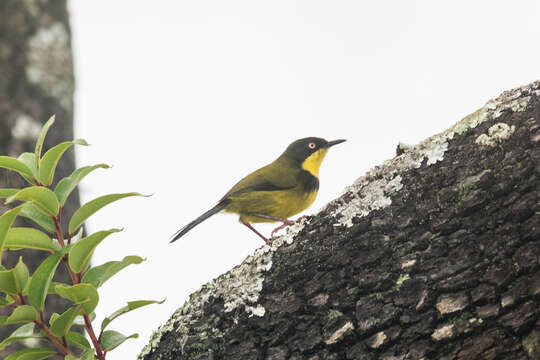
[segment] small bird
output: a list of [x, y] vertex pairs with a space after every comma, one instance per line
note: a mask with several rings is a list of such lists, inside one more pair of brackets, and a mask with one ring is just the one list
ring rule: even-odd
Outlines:
[[250, 224], [264, 222], [282, 222], [283, 224], [272, 231], [272, 234], [285, 226], [295, 224], [288, 218], [301, 212], [309, 207], [314, 201], [318, 193], [319, 183], [318, 175], [321, 163], [330, 147], [346, 141], [342, 139], [331, 141], [315, 137], [308, 137], [295, 141], [273, 162], [253, 172], [242, 179], [223, 196], [215, 206], [179, 230], [172, 236], [171, 243], [177, 240], [193, 228], [211, 216], [221, 211], [238, 214], [240, 222], [253, 231], [267, 243], [270, 241]]

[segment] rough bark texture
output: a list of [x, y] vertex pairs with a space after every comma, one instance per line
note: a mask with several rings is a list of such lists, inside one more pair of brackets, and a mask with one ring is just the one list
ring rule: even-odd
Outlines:
[[540, 81], [527, 86], [504, 93], [448, 130], [432, 137], [415, 147], [400, 145], [396, 157], [370, 171], [318, 214], [257, 251], [243, 263], [202, 288], [156, 332], [140, 359], [527, 359], [540, 359], [540, 130]]
[[[34, 144], [42, 125], [52, 114], [56, 114], [56, 122], [46, 139], [44, 150], [60, 142], [73, 139], [73, 95], [74, 83], [69, 21], [66, 0], [45, 1], [33, 0], [1, 0], [0, 5], [0, 155], [18, 156], [22, 152], [34, 152]], [[21, 254], [32, 272], [46, 255], [42, 252], [19, 252], [3, 252], [2, 264], [9, 268], [13, 266]], [[74, 169], [74, 153], [70, 149], [63, 157], [56, 170], [56, 179], [69, 175]], [[18, 175], [10, 173], [2, 169], [0, 173], [0, 187], [19, 187], [25, 185]], [[69, 218], [79, 204], [78, 194], [74, 191], [62, 212]], [[67, 301], [56, 298], [46, 304], [49, 311], [59, 312], [66, 307]], [[0, 340], [13, 331], [14, 327], [0, 327]], [[67, 282], [69, 278], [65, 272], [56, 275]], [[0, 214], [8, 208], [4, 205], [0, 204]], [[32, 226], [31, 222], [24, 222], [25, 226]], [[17, 226], [21, 226], [23, 222], [19, 219]], [[0, 359], [6, 355], [0, 351]]]

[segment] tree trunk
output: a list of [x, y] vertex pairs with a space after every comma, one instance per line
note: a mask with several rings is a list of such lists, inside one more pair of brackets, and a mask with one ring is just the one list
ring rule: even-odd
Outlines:
[[[51, 115], [56, 114], [56, 123], [48, 134], [44, 146], [44, 151], [60, 142], [73, 139], [73, 100], [74, 82], [69, 17], [65, 0], [45, 1], [37, 1], [1, 0], [0, 5], [0, 155], [17, 156], [23, 152], [33, 152], [35, 141], [42, 125]], [[47, 255], [42, 252], [10, 252], [3, 252], [2, 264], [9, 268], [13, 266], [21, 254], [32, 272]], [[74, 170], [74, 153], [72, 149], [63, 156], [56, 171], [56, 178], [67, 176]], [[17, 175], [2, 170], [0, 177], [0, 187], [20, 187], [25, 184]], [[63, 212], [68, 219], [79, 205], [78, 193], [74, 192], [68, 200]], [[61, 312], [69, 302], [58, 297], [46, 303], [49, 312]], [[0, 340], [12, 332], [15, 327], [0, 327]], [[68, 282], [69, 277], [65, 271], [60, 271], [57, 276]], [[18, 221], [18, 226], [33, 226], [31, 222]], [[0, 214], [8, 208], [4, 205], [0, 204]], [[5, 354], [0, 351], [0, 358], [5, 358]]]
[[540, 81], [502, 94], [443, 133], [435, 135], [416, 146], [399, 145], [397, 156], [368, 172], [318, 214], [257, 251], [240, 265], [201, 288], [156, 332], [139, 359], [529, 359], [540, 359], [540, 146]]

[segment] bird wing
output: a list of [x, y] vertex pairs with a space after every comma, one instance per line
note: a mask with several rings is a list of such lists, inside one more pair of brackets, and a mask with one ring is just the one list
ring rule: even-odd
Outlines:
[[291, 189], [297, 185], [296, 176], [296, 172], [292, 171], [279, 171], [282, 169], [273, 163], [255, 171], [242, 179], [235, 185], [223, 196], [222, 200], [232, 196], [251, 191], [275, 191]]

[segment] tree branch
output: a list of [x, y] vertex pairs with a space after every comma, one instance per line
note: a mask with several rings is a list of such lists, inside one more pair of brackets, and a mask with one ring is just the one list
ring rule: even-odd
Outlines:
[[140, 355], [140, 359], [186, 359], [205, 358], [264, 359], [504, 359], [540, 359], [540, 202], [538, 196], [540, 185], [540, 81], [505, 93], [448, 129], [414, 146], [399, 145], [396, 157], [371, 170], [349, 187], [344, 195], [301, 224], [292, 226], [286, 235], [271, 239], [271, 244], [260, 248], [244, 262], [202, 288], [161, 328]]

